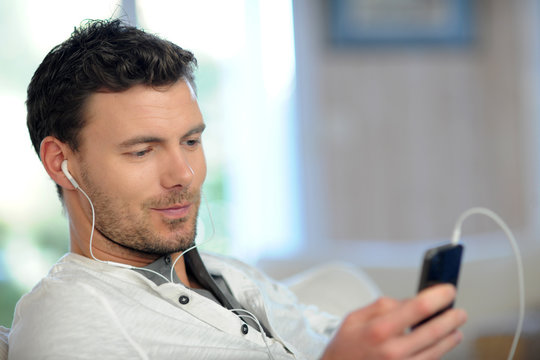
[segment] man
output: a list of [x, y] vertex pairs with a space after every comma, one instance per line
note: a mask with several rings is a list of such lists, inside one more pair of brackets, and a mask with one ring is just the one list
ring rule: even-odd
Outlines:
[[436, 359], [459, 343], [461, 335], [457, 329], [466, 321], [463, 310], [449, 310], [411, 332], [412, 325], [444, 308], [454, 299], [455, 291], [451, 286], [434, 287], [404, 302], [383, 298], [367, 307], [351, 313], [343, 321], [300, 304], [288, 290], [247, 265], [227, 258], [199, 254], [194, 245], [201, 187], [207, 172], [201, 139], [205, 125], [195, 96], [193, 72], [197, 62], [191, 53], [171, 43], [115, 20], [89, 22], [74, 31], [71, 37], [48, 54], [34, 75], [28, 89], [28, 127], [33, 144], [48, 174], [56, 183], [68, 216], [70, 232], [70, 253], [61, 259], [38, 285], [18, 302], [9, 341], [9, 359], [43, 358], [52, 359], [76, 358], [101, 359], [139, 358], [146, 359]]

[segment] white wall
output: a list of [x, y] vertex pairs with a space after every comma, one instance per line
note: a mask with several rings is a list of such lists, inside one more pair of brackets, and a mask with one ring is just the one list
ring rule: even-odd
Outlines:
[[[299, 128], [303, 165], [302, 182], [306, 238], [297, 256], [284, 260], [267, 259], [261, 263], [272, 276], [280, 277], [327, 260], [345, 260], [363, 267], [375, 280], [386, 294], [397, 297], [412, 296], [417, 285], [418, 269], [423, 251], [434, 243], [448, 239], [459, 214], [472, 206], [485, 206], [499, 214], [514, 230], [525, 258], [528, 318], [540, 307], [540, 288], [534, 275], [540, 272], [536, 259], [540, 251], [538, 176], [538, 80], [539, 76], [538, 35], [539, 11], [536, 0], [480, 0], [476, 2], [477, 37], [469, 47], [382, 48], [335, 48], [329, 41], [328, 27], [329, 13], [324, 1], [294, 0]], [[476, 217], [467, 220], [463, 229], [466, 251], [458, 304], [469, 310], [470, 320], [465, 329], [466, 343], [449, 358], [471, 358], [471, 346], [476, 336], [496, 332], [512, 333], [517, 317], [517, 297], [515, 263], [510, 246], [498, 228], [487, 219]]]
[[[536, 94], [530, 92], [537, 76], [535, 60], [536, 41], [528, 22], [538, 19], [528, 9], [528, 1], [483, 0], [478, 2], [477, 21], [477, 37], [469, 47], [387, 47], [383, 49], [333, 46], [328, 40], [328, 10], [317, 2], [295, 1], [295, 9], [300, 127], [305, 160], [305, 197], [309, 205], [325, 206], [324, 211], [305, 215], [309, 225], [324, 223], [324, 227], [313, 227], [310, 236], [343, 240], [371, 239], [402, 240], [439, 238], [447, 235], [459, 213], [472, 206], [485, 205], [500, 214], [511, 225], [518, 228], [526, 226], [531, 210], [528, 178], [537, 170], [529, 166], [531, 162], [528, 134], [537, 130], [531, 121], [535, 116]], [[472, 230], [478, 232], [495, 229], [485, 225]]]

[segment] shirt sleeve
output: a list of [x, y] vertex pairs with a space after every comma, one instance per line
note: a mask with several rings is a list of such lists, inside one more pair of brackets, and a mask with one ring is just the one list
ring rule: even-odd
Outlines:
[[90, 287], [82, 283], [74, 283], [69, 289], [64, 286], [55, 286], [54, 280], [41, 282], [32, 292], [21, 299], [17, 305], [13, 324], [9, 338], [9, 359], [117, 359], [121, 358], [138, 359], [148, 358], [130, 336], [129, 330], [122, 327], [108, 301]]

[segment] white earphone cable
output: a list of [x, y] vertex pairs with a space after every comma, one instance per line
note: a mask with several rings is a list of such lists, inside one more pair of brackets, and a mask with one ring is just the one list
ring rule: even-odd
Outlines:
[[[209, 206], [207, 199], [203, 191], [201, 189], [201, 194], [204, 200], [208, 213], [211, 225], [212, 232], [208, 239], [198, 244], [196, 244], [184, 251], [175, 259], [171, 267], [170, 280], [161, 274], [153, 270], [145, 268], [133, 266], [126, 264], [98, 259], [93, 252], [93, 240], [96, 220], [95, 219], [95, 211], [93, 203], [85, 191], [73, 180], [75, 188], [83, 194], [90, 204], [92, 216], [92, 223], [89, 244], [89, 249], [91, 257], [98, 262], [110, 265], [124, 268], [141, 270], [150, 272], [162, 278], [167, 282], [174, 283], [173, 275], [176, 263], [180, 258], [188, 252], [196, 248], [200, 245], [204, 244], [212, 240], [215, 234], [215, 225]], [[233, 309], [229, 311], [245, 313], [243, 314], [235, 314], [240, 317], [249, 317], [257, 324], [270, 359], [275, 360], [270, 350], [264, 330], [256, 316], [244, 309]], [[191, 291], [188, 287], [185, 288]], [[143, 355], [145, 353], [139, 352]]]
[[236, 313], [240, 312], [245, 314], [236, 314], [237, 316], [242, 317], [246, 317], [252, 319], [257, 325], [259, 329], [258, 329], [261, 334], [264, 343], [267, 349], [267, 352], [271, 360], [275, 360], [269, 346], [267, 336], [266, 338], [265, 332], [262, 326], [256, 316], [250, 312], [244, 309], [230, 309], [230, 311]]
[[213, 240], [215, 233], [215, 226], [213, 218], [210, 209], [207, 199], [203, 191], [201, 189], [201, 195], [204, 200], [208, 213], [210, 221], [212, 231], [210, 236], [205, 240], [201, 242], [190, 247], [177, 256], [173, 263], [171, 267], [170, 276], [170, 282], [174, 282], [173, 277], [174, 271], [176, 264], [180, 258], [181, 258], [188, 252], [196, 248], [201, 245], [205, 244]]
[[513, 233], [503, 220], [494, 212], [488, 209], [480, 207], [476, 207], [468, 210], [461, 214], [456, 223], [452, 238], [452, 244], [456, 244], [459, 243], [462, 225], [465, 219], [471, 215], [476, 214], [484, 215], [492, 219], [503, 230], [511, 245], [515, 256], [517, 268], [519, 299], [519, 311], [518, 322], [509, 354], [507, 359], [509, 360], [513, 359], [519, 340], [523, 326], [525, 309], [524, 271], [520, 251]]
[[91, 232], [89, 242], [89, 249], [91, 257], [96, 261], [101, 263], [119, 267], [130, 269], [135, 269], [150, 272], [162, 278], [166, 281], [170, 281], [166, 277], [159, 273], [151, 269], [144, 268], [142, 267], [138, 267], [127, 264], [110, 261], [106, 261], [99, 259], [94, 255], [93, 250], [93, 240], [95, 229], [95, 210], [92, 202], [90, 198], [82, 188], [79, 186], [76, 188], [85, 196], [89, 203], [91, 207], [92, 217], [92, 221]]

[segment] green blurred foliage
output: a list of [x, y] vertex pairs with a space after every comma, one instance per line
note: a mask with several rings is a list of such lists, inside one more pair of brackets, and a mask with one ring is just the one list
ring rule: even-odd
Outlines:
[[34, 244], [41, 252], [46, 253], [47, 257], [52, 260], [58, 259], [68, 251], [69, 247], [69, 236], [67, 222], [65, 218], [59, 214], [58, 215], [49, 217], [34, 224], [29, 228], [29, 234]]
[[8, 224], [6, 223], [0, 219], [0, 252], [7, 244], [7, 238], [8, 228]]
[[30, 290], [17, 282], [11, 275], [9, 269], [5, 268], [5, 262], [3, 258], [7, 252], [8, 243], [9, 239], [15, 239], [21, 236], [30, 239], [32, 243], [38, 250], [43, 260], [51, 266], [62, 256], [68, 251], [69, 241], [68, 231], [65, 218], [60, 214], [53, 214], [35, 223], [28, 224], [24, 231], [18, 230], [6, 223], [0, 222], [0, 325], [10, 327], [12, 322], [15, 306], [20, 297], [26, 292]]
[[0, 297], [0, 325], [7, 327], [11, 327], [15, 305], [19, 299], [25, 291], [21, 289], [12, 281], [0, 281], [0, 289], [2, 289], [2, 294]]

